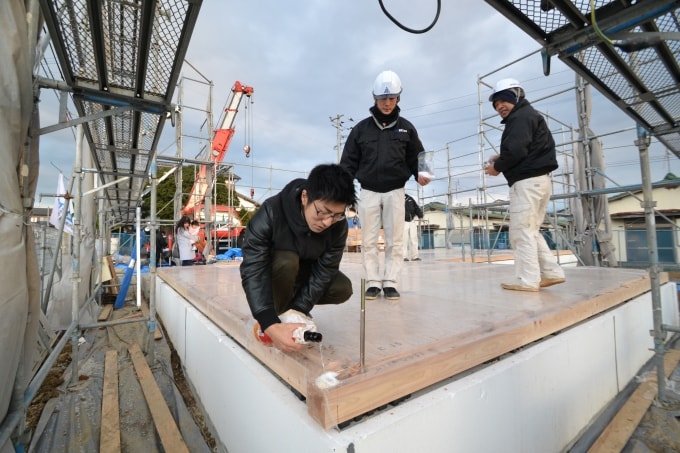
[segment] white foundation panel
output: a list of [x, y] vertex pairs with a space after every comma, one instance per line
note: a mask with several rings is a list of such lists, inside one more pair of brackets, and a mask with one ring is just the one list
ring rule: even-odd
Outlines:
[[[651, 295], [647, 293], [616, 308], [506, 356], [493, 364], [474, 370], [412, 395], [410, 399], [356, 422], [343, 429], [323, 430], [307, 413], [307, 408], [286, 385], [169, 286], [158, 279], [158, 311], [168, 334], [184, 365], [185, 370], [221, 442], [229, 453], [284, 452], [412, 453], [489, 452], [560, 452], [567, 448], [653, 355]], [[675, 285], [667, 282], [661, 289], [664, 323], [678, 326], [678, 305]]]

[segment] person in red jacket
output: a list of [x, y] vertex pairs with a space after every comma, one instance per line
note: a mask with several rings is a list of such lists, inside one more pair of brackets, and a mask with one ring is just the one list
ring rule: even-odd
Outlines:
[[504, 289], [535, 292], [542, 288], [565, 282], [565, 275], [540, 231], [550, 199], [552, 190], [550, 173], [558, 168], [555, 145], [552, 135], [543, 116], [532, 107], [525, 97], [525, 92], [516, 79], [502, 79], [496, 84], [494, 92], [489, 99], [505, 125], [501, 139], [500, 153], [491, 157], [485, 167], [486, 174], [497, 177], [501, 172], [509, 184], [509, 239], [514, 250], [515, 278], [511, 281], [500, 284]]

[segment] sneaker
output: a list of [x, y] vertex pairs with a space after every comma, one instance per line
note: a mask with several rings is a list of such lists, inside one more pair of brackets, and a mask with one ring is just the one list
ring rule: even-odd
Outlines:
[[414, 258], [413, 257], [412, 261], [420, 261], [422, 260], [418, 257]]
[[391, 287], [384, 287], [383, 290], [384, 295], [385, 299], [392, 300], [396, 300], [400, 299], [400, 295], [398, 291], [395, 288]]
[[368, 300], [373, 300], [377, 298], [380, 293], [381, 289], [377, 287], [370, 287], [366, 290], [365, 295], [365, 299]]
[[536, 287], [526, 286], [514, 283], [501, 283], [502, 288], [508, 290], [525, 291], [534, 292], [538, 292], [540, 288]]
[[542, 278], [540, 282], [540, 287], [543, 288], [563, 283], [567, 280], [564, 278]]
[[404, 261], [407, 262], [410, 260], [408, 258], [404, 258]]

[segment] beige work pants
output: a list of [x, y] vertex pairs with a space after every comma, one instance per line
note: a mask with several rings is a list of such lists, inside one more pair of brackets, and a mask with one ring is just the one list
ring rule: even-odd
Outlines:
[[515, 267], [515, 276], [519, 281], [515, 283], [525, 286], [538, 287], [542, 278], [564, 278], [564, 272], [558, 264], [556, 259], [539, 230], [544, 220], [551, 194], [551, 180], [549, 174], [537, 177], [529, 178], [514, 183], [510, 189], [510, 203], [509, 238], [514, 251]]
[[404, 229], [404, 234], [403, 245], [404, 251], [403, 253], [405, 258], [412, 260], [418, 257], [418, 235], [417, 222], [415, 219], [409, 222], [405, 222]]
[[[373, 192], [362, 188], [358, 207], [362, 230], [362, 259], [367, 288], [374, 287], [392, 287], [398, 290], [398, 279], [403, 263], [403, 235], [405, 206], [404, 201], [404, 188], [397, 189], [386, 193]], [[379, 232], [381, 225], [384, 230], [385, 250], [384, 268], [381, 273], [378, 245]]]

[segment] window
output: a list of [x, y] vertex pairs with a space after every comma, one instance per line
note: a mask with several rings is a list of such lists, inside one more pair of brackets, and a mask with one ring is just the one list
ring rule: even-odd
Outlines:
[[[644, 225], [636, 224], [634, 225], [626, 225], [626, 246], [627, 260], [630, 262], [649, 262], [647, 235]], [[675, 248], [672, 228], [657, 226], [656, 234], [657, 238], [658, 258], [659, 263], [676, 263]]]

